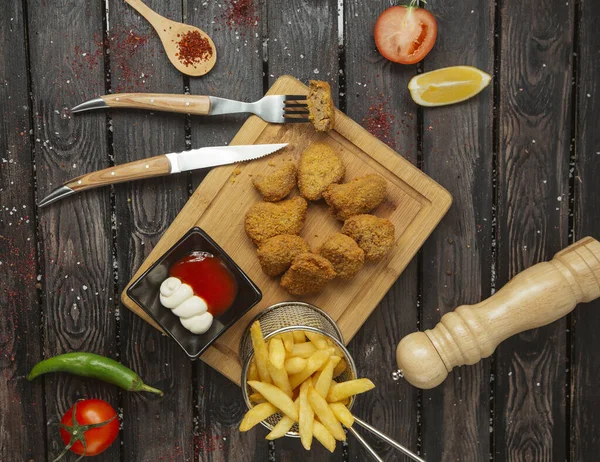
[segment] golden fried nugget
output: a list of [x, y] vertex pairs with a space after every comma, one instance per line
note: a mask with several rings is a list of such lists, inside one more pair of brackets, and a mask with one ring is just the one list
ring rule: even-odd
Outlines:
[[290, 161], [286, 161], [270, 174], [257, 176], [251, 181], [265, 201], [273, 202], [282, 200], [291, 192], [296, 184], [296, 174], [297, 170], [295, 164]]
[[317, 142], [312, 144], [302, 153], [298, 167], [298, 187], [302, 196], [309, 200], [320, 200], [324, 191], [333, 183], [337, 183], [343, 179], [345, 172], [345, 167], [340, 157], [331, 147], [324, 143]]
[[304, 239], [296, 235], [291, 235], [285, 234], [272, 237], [264, 242], [259, 248], [257, 252], [259, 261], [264, 273], [270, 276], [277, 276], [285, 272], [291, 265], [295, 257], [300, 254], [310, 252], [310, 247]]
[[342, 228], [342, 233], [350, 237], [356, 241], [358, 245], [365, 253], [366, 260], [379, 260], [390, 250], [394, 243], [395, 226], [387, 219], [366, 214], [354, 216], [346, 220]]
[[294, 260], [291, 266], [281, 278], [281, 284], [291, 295], [303, 295], [322, 291], [329, 280], [333, 279], [336, 275], [333, 265], [328, 260], [321, 256], [310, 253], [304, 253], [297, 256]]
[[315, 80], [310, 80], [307, 98], [307, 103], [309, 111], [309, 118], [316, 130], [322, 132], [332, 130], [335, 125], [335, 109], [331, 95], [331, 89], [328, 82]]
[[386, 191], [386, 181], [380, 176], [376, 174], [370, 174], [356, 178], [349, 182], [344, 184], [332, 184], [323, 193], [323, 197], [330, 207], [332, 212], [337, 219], [343, 221], [354, 215], [364, 214], [369, 212], [381, 204], [385, 197]]
[[245, 230], [247, 234], [253, 241], [258, 246], [271, 237], [282, 234], [298, 234], [301, 230], [304, 224], [307, 207], [306, 201], [300, 197], [294, 197], [294, 198], [275, 203], [267, 202], [260, 202], [252, 206], [248, 211], [245, 218]]
[[361, 270], [364, 265], [365, 253], [352, 238], [340, 233], [336, 233], [327, 240], [321, 247], [318, 252], [322, 256], [331, 262], [338, 276], [343, 279], [349, 279], [355, 276]]

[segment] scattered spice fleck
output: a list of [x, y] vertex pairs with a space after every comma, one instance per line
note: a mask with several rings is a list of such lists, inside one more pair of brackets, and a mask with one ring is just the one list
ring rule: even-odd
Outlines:
[[254, 27], [258, 24], [259, 16], [258, 18], [256, 7], [253, 0], [225, 0], [226, 7], [223, 16], [228, 27], [236, 29], [239, 27], [246, 28]]
[[392, 127], [395, 121], [395, 116], [389, 112], [387, 108], [388, 104], [387, 100], [380, 100], [369, 107], [367, 115], [362, 119], [362, 125], [372, 134], [387, 144], [391, 147], [395, 147], [395, 142], [392, 138], [391, 133]]

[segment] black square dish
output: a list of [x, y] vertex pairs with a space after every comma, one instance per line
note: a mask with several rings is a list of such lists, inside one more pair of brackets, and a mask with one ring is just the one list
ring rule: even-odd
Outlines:
[[[222, 248], [217, 245], [206, 232], [196, 227], [191, 229], [170, 249], [128, 288], [127, 295], [134, 301], [176, 341], [191, 359], [196, 359], [226, 330], [262, 299], [262, 294], [260, 290]], [[237, 283], [238, 289], [236, 298], [230, 308], [219, 316], [215, 316], [213, 323], [209, 330], [203, 334], [194, 334], [183, 327], [178, 317], [160, 303], [160, 285], [169, 275], [169, 270], [172, 265], [193, 251], [204, 251], [220, 258], [233, 275]]]

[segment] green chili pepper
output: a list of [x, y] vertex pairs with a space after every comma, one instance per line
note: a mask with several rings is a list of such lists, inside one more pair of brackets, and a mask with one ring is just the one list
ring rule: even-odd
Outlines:
[[116, 361], [100, 355], [83, 352], [75, 352], [60, 355], [44, 360], [35, 365], [27, 377], [29, 381], [43, 374], [51, 372], [68, 372], [77, 375], [101, 380], [118, 386], [129, 391], [146, 391], [163, 395], [162, 391], [145, 384], [135, 372]]

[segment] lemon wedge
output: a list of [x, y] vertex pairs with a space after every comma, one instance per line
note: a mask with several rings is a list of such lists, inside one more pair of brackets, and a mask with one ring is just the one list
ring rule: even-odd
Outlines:
[[468, 66], [453, 66], [439, 69], [418, 75], [411, 79], [408, 86], [412, 99], [418, 104], [422, 106], [440, 106], [452, 104], [464, 101], [476, 95], [489, 85], [491, 79], [490, 75], [474, 67]]

